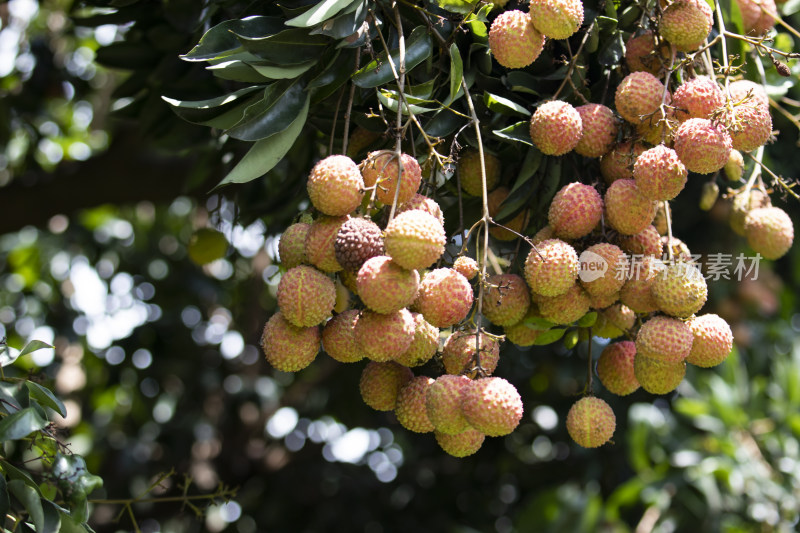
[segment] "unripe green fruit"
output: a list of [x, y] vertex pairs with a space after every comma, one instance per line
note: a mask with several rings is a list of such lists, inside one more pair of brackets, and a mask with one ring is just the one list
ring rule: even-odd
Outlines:
[[[470, 147], [460, 154], [457, 164], [457, 170], [461, 186], [464, 191], [473, 196], [482, 197], [482, 185], [480, 152]], [[484, 151], [484, 156], [487, 193], [491, 191], [496, 187], [500, 180], [501, 174], [501, 162], [496, 156]]]
[[552, 297], [564, 294], [574, 286], [578, 276], [579, 270], [578, 256], [574, 248], [565, 242], [557, 239], [550, 239], [537, 244], [535, 249], [530, 250], [525, 263], [524, 272], [526, 281], [533, 292], [540, 295]]
[[682, 318], [686, 318], [699, 311], [706, 302], [708, 292], [707, 285], [702, 273], [695, 267], [685, 263], [675, 263], [660, 271], [656, 276], [651, 289], [655, 301], [661, 310], [670, 315]]
[[439, 259], [443, 252], [446, 241], [444, 229], [439, 221], [431, 214], [418, 210], [412, 210], [398, 214], [386, 227], [384, 240], [387, 254], [399, 265], [409, 270], [414, 270], [428, 267]]
[[227, 251], [229, 244], [224, 235], [220, 232], [211, 228], [201, 228], [193, 233], [187, 248], [188, 255], [192, 261], [199, 265], [204, 265], [224, 257]]
[[786, 212], [777, 207], [764, 207], [751, 210], [746, 216], [744, 224], [744, 232], [751, 247], [767, 259], [773, 260], [784, 256], [792, 246], [794, 234], [793, 222]]
[[281, 263], [285, 268], [290, 269], [301, 264], [309, 262], [305, 253], [305, 240], [311, 225], [307, 223], [298, 222], [288, 227], [280, 237], [278, 250]]

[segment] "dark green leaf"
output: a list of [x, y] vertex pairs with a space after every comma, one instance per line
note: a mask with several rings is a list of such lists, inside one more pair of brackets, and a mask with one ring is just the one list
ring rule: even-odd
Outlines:
[[54, 503], [43, 498], [41, 501], [43, 512], [43, 522], [41, 530], [37, 529], [37, 533], [43, 532], [50, 533], [58, 533], [62, 531], [61, 524], [61, 509]]
[[616, 29], [618, 23], [616, 19], [604, 16], [598, 16], [596, 20], [596, 24], [601, 31], [610, 31]]
[[323, 22], [333, 17], [352, 4], [363, 0], [322, 0], [302, 14], [287, 21], [286, 26], [305, 28], [314, 26]]
[[210, 99], [197, 101], [189, 101], [174, 99], [162, 96], [162, 99], [172, 106], [175, 113], [183, 119], [193, 123], [201, 124], [205, 124], [209, 121], [229, 111], [248, 99], [244, 98], [263, 88], [258, 86], [251, 86], [226, 95]]
[[624, 56], [624, 51], [625, 51], [623, 38], [621, 32], [617, 31], [605, 44], [602, 48], [598, 56], [598, 62], [604, 66], [613, 66], [619, 64]]
[[509, 220], [529, 204], [532, 196], [535, 191], [534, 185], [532, 181], [526, 181], [517, 189], [513, 195], [511, 194], [502, 202], [500, 210], [493, 218], [496, 221], [501, 223]]
[[255, 37], [275, 34], [284, 29], [283, 20], [277, 17], [254, 16], [239, 20], [229, 20], [221, 23], [208, 30], [193, 49], [181, 57], [187, 61], [204, 61], [226, 57], [242, 46], [236, 35]]
[[500, 96], [492, 94], [488, 92], [484, 92], [484, 103], [491, 111], [502, 114], [509, 115], [519, 115], [527, 117], [531, 116], [531, 112], [524, 107], [510, 100]]
[[260, 65], [258, 64], [248, 63], [248, 65], [260, 75], [266, 78], [275, 80], [284, 79], [291, 79], [296, 78], [310, 69], [317, 64], [317, 60], [312, 60], [305, 63], [295, 65], [285, 66]]
[[533, 146], [530, 136], [530, 126], [529, 121], [521, 121], [505, 128], [498, 130], [494, 130], [493, 134], [502, 139], [517, 142], [521, 142], [528, 145]]
[[455, 43], [450, 46], [450, 89], [448, 102], [452, 102], [456, 99], [457, 95], [462, 88], [463, 69], [463, 65], [460, 53]]
[[5, 476], [0, 475], [0, 517], [5, 517], [9, 510], [10, 504], [7, 483]]
[[278, 65], [294, 65], [304, 63], [320, 56], [329, 42], [327, 37], [320, 35], [310, 35], [307, 29], [292, 28], [284, 30], [279, 33], [263, 37], [252, 38], [244, 35], [236, 34], [243, 47], [252, 54]]
[[[438, 107], [424, 107], [420, 105], [415, 105], [415, 102], [422, 103], [434, 103], [427, 100], [423, 100], [405, 95], [404, 101], [402, 107], [404, 115], [408, 115], [409, 110], [416, 115], [439, 110]], [[382, 104], [396, 114], [398, 107], [398, 92], [387, 89], [378, 90], [378, 97]]]
[[206, 67], [213, 75], [221, 79], [246, 83], [263, 83], [267, 80], [257, 72], [248, 64], [239, 60], [226, 61]]
[[306, 99], [305, 105], [293, 123], [285, 130], [255, 143], [244, 157], [226, 176], [216, 187], [231, 183], [245, 183], [262, 176], [270, 170], [282, 159], [292, 146], [302, 130], [308, 114], [309, 100]]
[[458, 14], [464, 15], [472, 11], [477, 3], [477, 0], [435, 0], [436, 4], [443, 9]]
[[561, 328], [552, 329], [545, 331], [538, 335], [534, 343], [536, 345], [545, 345], [553, 343], [559, 341], [564, 335], [567, 329]]
[[536, 96], [540, 96], [538, 89], [541, 85], [540, 79], [526, 72], [519, 70], [515, 70], [507, 73], [507, 80], [513, 91], [529, 94]]
[[26, 381], [25, 383], [29, 391], [30, 397], [40, 403], [40, 404], [50, 408], [59, 413], [62, 417], [66, 417], [66, 408], [62, 401], [55, 396], [51, 390], [37, 383], [30, 381]]
[[302, 108], [307, 104], [308, 96], [304, 89], [303, 83], [299, 81], [280, 81], [272, 84], [265, 89], [263, 98], [247, 108], [241, 121], [226, 132], [230, 136], [237, 139], [248, 141], [255, 141], [264, 139], [288, 128], [297, 117]]
[[577, 321], [577, 326], [586, 328], [591, 327], [597, 322], [598, 313], [594, 311], [586, 314], [580, 319]]
[[[388, 60], [388, 56], [384, 50], [379, 56], [353, 75], [352, 80], [358, 86], [364, 88], [378, 87], [394, 80], [394, 75]], [[427, 29], [423, 26], [418, 26], [411, 33], [406, 42], [406, 49], [405, 62], [407, 73], [430, 56], [432, 51], [432, 41]], [[393, 50], [391, 57], [396, 69], [399, 64], [399, 50]]]
[[38, 492], [23, 481], [19, 480], [10, 480], [8, 484], [9, 491], [22, 505], [25, 508], [34, 524], [37, 532], [43, 531], [45, 522], [44, 513], [42, 506], [42, 502]]
[[41, 494], [38, 486], [27, 471], [17, 468], [4, 460], [0, 459], [0, 467], [9, 480], [15, 480], [20, 481], [32, 488], [39, 494]]
[[429, 136], [438, 137], [444, 137], [452, 133], [461, 127], [467, 119], [445, 109], [436, 113], [425, 125], [425, 131]]
[[42, 341], [36, 340], [32, 340], [26, 345], [22, 349], [19, 354], [19, 357], [23, 356], [41, 349], [49, 348], [53, 348], [53, 346], [49, 344]]
[[32, 407], [28, 407], [7, 416], [0, 421], [0, 441], [16, 440], [21, 439], [27, 436], [31, 433], [39, 430], [47, 426], [48, 422], [38, 414], [36, 410]]
[[337, 40], [353, 35], [361, 29], [365, 22], [368, 11], [368, 5], [363, 0], [358, 3], [353, 5], [349, 8], [342, 11], [342, 13], [335, 18], [316, 28], [309, 33], [313, 35], [318, 34], [327, 36]]
[[543, 160], [543, 155], [539, 150], [534, 147], [528, 148], [528, 150], [516, 180], [509, 194], [512, 195], [530, 180], [537, 172]]

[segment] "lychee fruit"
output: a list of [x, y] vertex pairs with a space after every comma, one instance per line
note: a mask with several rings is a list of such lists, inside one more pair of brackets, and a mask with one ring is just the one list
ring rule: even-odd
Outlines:
[[619, 291], [608, 294], [600, 295], [593, 295], [587, 292], [590, 299], [590, 309], [601, 310], [599, 309], [604, 309], [618, 302], [619, 298]]
[[435, 427], [436, 431], [444, 434], [455, 435], [469, 429], [469, 425], [461, 410], [461, 399], [464, 389], [472, 382], [467, 376], [446, 374], [437, 378], [428, 388], [426, 400], [426, 406], [428, 418]]
[[652, 200], [660, 201], [673, 199], [683, 190], [688, 176], [687, 170], [675, 150], [663, 145], [659, 145], [644, 152], [638, 157], [634, 166], [633, 173], [637, 188], [641, 195]]
[[742, 177], [744, 169], [744, 160], [741, 152], [732, 149], [729, 155], [729, 158], [724, 167], [724, 172], [727, 179], [733, 182], [738, 182]]
[[639, 155], [647, 149], [645, 145], [641, 143], [635, 143], [628, 141], [615, 146], [600, 159], [600, 171], [606, 183], [610, 185], [615, 181], [619, 179], [633, 179], [633, 167], [635, 162]]
[[640, 35], [631, 37], [625, 44], [625, 60], [628, 67], [631, 72], [644, 71], [657, 76], [663, 69], [669, 59], [669, 47], [662, 42], [657, 53], [656, 48], [656, 42], [653, 32], [649, 30]]
[[363, 351], [359, 348], [355, 338], [355, 326], [360, 315], [360, 311], [353, 309], [349, 309], [335, 316], [327, 322], [322, 331], [322, 342], [323, 348], [327, 354], [337, 361], [344, 363], [350, 363], [359, 361], [363, 359], [364, 355]]
[[306, 265], [299, 265], [289, 270], [282, 276], [277, 289], [277, 299], [279, 308], [286, 320], [299, 327], [308, 327], [317, 325], [331, 315], [335, 303], [336, 295], [335, 285], [332, 279], [313, 267]]
[[675, 0], [663, 11], [659, 26], [660, 35], [666, 40], [673, 44], [678, 51], [685, 52], [690, 52], [698, 49], [710, 32], [713, 20], [713, 14], [709, 5], [703, 0]]
[[508, 10], [497, 16], [491, 25], [488, 38], [490, 51], [497, 61], [503, 66], [510, 69], [518, 69], [523, 68], [533, 63], [540, 54], [544, 46], [545, 38], [533, 25], [529, 14], [518, 10]]
[[422, 365], [429, 361], [436, 353], [439, 346], [439, 329], [428, 323], [420, 313], [412, 312], [412, 316], [414, 320], [414, 337], [408, 349], [402, 354], [394, 358], [395, 361], [408, 367], [413, 367]]
[[344, 222], [338, 231], [334, 244], [334, 252], [336, 260], [346, 271], [357, 272], [366, 260], [376, 256], [385, 255], [382, 231], [374, 221], [360, 217], [354, 217]]
[[575, 284], [565, 293], [561, 295], [553, 297], [542, 297], [538, 299], [538, 305], [541, 316], [547, 320], [559, 325], [565, 325], [570, 324], [578, 320], [586, 314], [590, 310], [591, 301], [587, 293], [582, 289], [580, 285]]
[[690, 352], [693, 340], [692, 331], [686, 323], [675, 318], [659, 315], [644, 322], [635, 339], [637, 357], [640, 355], [652, 358], [660, 361], [673, 363], [683, 361]]
[[447, 373], [456, 375], [465, 373], [472, 378], [476, 373], [470, 368], [477, 350], [478, 342], [480, 342], [480, 365], [486, 375], [491, 375], [496, 368], [499, 360], [499, 343], [496, 339], [481, 332], [476, 335], [474, 332], [456, 331], [445, 341], [442, 351], [442, 362]]
[[[505, 227], [493, 225], [489, 230], [491, 235], [498, 240], [507, 241], [513, 240], [517, 238], [519, 233], [522, 233], [528, 224], [529, 216], [529, 211], [524, 209], [509, 219], [495, 219], [494, 221], [501, 224]], [[510, 190], [506, 187], [502, 186], [489, 193], [487, 199], [489, 214], [493, 219], [501, 212], [502, 204], [510, 194]]]
[[745, 33], [754, 36], [759, 36], [763, 35], [773, 28], [777, 14], [777, 9], [774, 0], [737, 0], [743, 23]]
[[380, 151], [370, 153], [365, 161], [361, 164], [364, 183], [367, 188], [376, 187], [375, 195], [378, 201], [391, 206], [395, 200], [399, 170], [398, 166], [402, 163], [402, 170], [400, 182], [400, 189], [397, 195], [397, 206], [401, 205], [411, 199], [418, 190], [421, 180], [421, 169], [417, 161], [412, 155], [402, 153], [399, 162], [395, 153], [390, 151]]
[[606, 222], [615, 230], [624, 235], [635, 235], [645, 230], [652, 222], [656, 213], [657, 202], [643, 195], [633, 179], [620, 179], [613, 182], [606, 192], [604, 200], [606, 215]]
[[715, 366], [723, 362], [732, 351], [733, 343], [733, 336], [731, 328], [725, 320], [715, 314], [705, 314], [690, 319], [687, 323], [693, 334], [693, 341], [691, 350], [686, 359], [687, 363], [706, 368]]
[[754, 82], [750, 80], [738, 80], [730, 83], [728, 89], [731, 96], [731, 99], [734, 104], [746, 104], [759, 106], [768, 110], [769, 106], [769, 98], [763, 85]]
[[738, 193], [733, 199], [729, 223], [732, 230], [739, 235], [745, 236], [744, 224], [748, 213], [755, 209], [771, 206], [769, 196], [757, 189], [751, 189], [748, 194], [745, 192]]
[[530, 135], [534, 145], [543, 153], [547, 155], [560, 156], [573, 150], [580, 141], [582, 134], [582, 122], [580, 113], [570, 104], [559, 100], [545, 102], [533, 113], [530, 123]]
[[295, 326], [285, 319], [281, 312], [277, 312], [266, 322], [261, 339], [262, 349], [266, 357], [267, 362], [277, 370], [285, 372], [295, 372], [307, 367], [312, 363], [320, 349], [320, 331], [318, 326], [306, 327], [299, 327]]
[[720, 190], [715, 181], [710, 181], [703, 184], [700, 199], [698, 205], [701, 210], [706, 211], [710, 211], [716, 203], [719, 197]]
[[674, 149], [681, 161], [689, 171], [705, 174], [713, 173], [724, 167], [728, 160], [731, 149], [731, 138], [721, 125], [704, 118], [691, 118], [682, 123], [674, 134]]
[[765, 144], [771, 136], [772, 128], [772, 120], [768, 109], [753, 102], [747, 102], [733, 108], [732, 116], [729, 120], [729, 133], [731, 137], [733, 148], [743, 152], [749, 152]]
[[395, 414], [401, 425], [412, 432], [421, 433], [426, 433], [431, 432], [435, 429], [428, 417], [426, 405], [426, 399], [427, 393], [434, 381], [432, 378], [425, 376], [416, 376], [404, 385], [399, 391], [395, 408]]
[[491, 323], [501, 326], [511, 325], [521, 320], [527, 311], [530, 303], [530, 296], [529, 289], [525, 281], [521, 276], [514, 274], [501, 274], [488, 277], [483, 301], [482, 312]]
[[485, 439], [485, 435], [479, 431], [471, 428], [455, 435], [449, 435], [436, 431], [434, 432], [435, 438], [442, 450], [452, 456], [460, 458], [474, 454], [480, 449]]
[[419, 273], [415, 270], [407, 270], [398, 265], [388, 256], [376, 256], [366, 261], [359, 270], [356, 282], [358, 294], [362, 301], [370, 310], [380, 313], [390, 313], [401, 309], [411, 304], [416, 297], [419, 283]]
[[434, 200], [428, 197], [418, 193], [417, 193], [407, 202], [406, 202], [397, 208], [396, 213], [397, 214], [416, 209], [423, 211], [432, 215], [443, 225], [444, 223], [444, 217], [440, 205]]
[[725, 97], [719, 85], [708, 76], [698, 76], [681, 84], [675, 91], [672, 97], [672, 104], [676, 109], [676, 118], [681, 121], [691, 118], [698, 118], [709, 119], [715, 110], [725, 105]]
[[699, 311], [706, 302], [708, 292], [705, 278], [698, 268], [686, 263], [675, 263], [668, 266], [657, 274], [651, 288], [653, 298], [660, 309], [667, 314], [681, 318], [686, 318]]
[[475, 259], [465, 256], [459, 256], [454, 262], [452, 268], [464, 276], [466, 279], [471, 280], [477, 276], [479, 272], [479, 265]]
[[305, 252], [305, 240], [311, 224], [299, 222], [291, 225], [284, 231], [280, 238], [278, 246], [278, 251], [281, 264], [289, 269], [304, 263], [308, 262]]
[[[663, 109], [659, 109], [653, 114], [645, 118], [636, 126], [636, 130], [645, 142], [655, 145], [662, 143], [671, 144], [674, 130], [678, 128], [679, 122], [675, 116], [675, 111], [671, 106]], [[667, 95], [667, 103], [669, 103], [669, 95]]]
[[461, 406], [462, 411], [470, 426], [488, 436], [503, 436], [509, 434], [518, 426], [523, 414], [523, 406], [521, 398], [516, 388], [503, 378], [495, 377], [485, 377], [473, 381], [463, 390]]
[[655, 311], [659, 309], [652, 295], [651, 288], [654, 281], [657, 271], [655, 267], [655, 259], [650, 256], [645, 256], [640, 258], [632, 258], [628, 279], [623, 286], [620, 292], [620, 301], [636, 313], [647, 313]]
[[744, 232], [750, 246], [764, 257], [771, 260], [777, 259], [785, 255], [792, 246], [794, 233], [792, 220], [785, 211], [777, 207], [764, 207], [751, 210], [746, 216], [744, 224]]
[[349, 219], [348, 215], [336, 217], [322, 216], [313, 221], [308, 231], [305, 242], [305, 253], [310, 263], [324, 272], [339, 272], [343, 267], [337, 260], [335, 250], [335, 244], [339, 230]]
[[646, 356], [641, 353], [637, 353], [634, 360], [634, 373], [637, 380], [643, 389], [649, 393], [662, 395], [667, 394], [675, 390], [684, 378], [686, 369], [686, 363], [682, 361], [669, 362]]
[[417, 299], [414, 304], [414, 308], [423, 315], [428, 322], [437, 328], [447, 328], [463, 320], [468, 314], [473, 302], [473, 289], [466, 278], [451, 268], [438, 268], [426, 273], [420, 283]]
[[603, 211], [603, 203], [600, 195], [593, 186], [575, 182], [566, 185], [557, 192], [550, 205], [548, 213], [548, 221], [556, 236], [563, 239], [576, 239], [589, 234], [599, 224]]
[[352, 131], [349, 137], [347, 147], [347, 155], [352, 158], [353, 158], [363, 153], [370, 145], [381, 137], [381, 133], [364, 128], [360, 126], [356, 126]]
[[588, 247], [579, 257], [581, 264], [580, 284], [587, 293], [594, 296], [602, 296], [618, 293], [626, 280], [627, 269], [627, 258], [623, 251], [613, 244], [601, 242]]
[[411, 210], [400, 214], [390, 221], [386, 228], [384, 242], [387, 254], [398, 264], [404, 268], [411, 270], [426, 268], [438, 260], [443, 253], [446, 240], [444, 229], [439, 221], [431, 214], [418, 210]]
[[574, 248], [560, 239], [549, 239], [540, 243], [528, 254], [524, 268], [525, 279], [532, 291], [540, 295], [554, 297], [565, 293], [575, 285], [579, 271], [579, 263], [578, 256]]
[[529, 9], [533, 25], [544, 35], [552, 39], [566, 39], [577, 32], [583, 22], [584, 13], [582, 0], [536, 0], [530, 2]]
[[382, 314], [363, 310], [355, 326], [354, 335], [359, 348], [363, 351], [365, 356], [374, 361], [381, 362], [388, 361], [403, 354], [411, 345], [414, 338], [415, 328], [414, 320], [410, 312], [406, 308], [389, 314]]
[[623, 341], [610, 344], [603, 350], [597, 364], [597, 374], [604, 387], [615, 395], [625, 396], [634, 392], [640, 387], [634, 373], [634, 359], [636, 352], [635, 343], [630, 341]]
[[[462, 152], [459, 156], [457, 164], [457, 171], [462, 189], [471, 195], [481, 197], [483, 189], [482, 185], [480, 153], [477, 149], [469, 148]], [[484, 150], [484, 157], [486, 180], [486, 187], [487, 193], [491, 191], [498, 185], [501, 175], [501, 161], [494, 155], [489, 153]]]
[[599, 312], [596, 322], [592, 329], [593, 336], [610, 339], [621, 336], [626, 332], [632, 329], [635, 323], [636, 317], [634, 312], [628, 307], [621, 303], [617, 303]]
[[540, 330], [530, 327], [526, 321], [527, 319], [540, 318], [538, 311], [538, 306], [532, 304], [529, 308], [525, 316], [520, 321], [513, 325], [504, 327], [504, 333], [508, 341], [520, 347], [532, 346], [541, 332]]
[[615, 139], [618, 129], [616, 118], [612, 110], [601, 104], [590, 103], [575, 108], [581, 117], [582, 127], [582, 135], [574, 149], [578, 154], [588, 157], [599, 157], [608, 152]]
[[414, 378], [413, 372], [408, 368], [392, 361], [379, 363], [371, 360], [364, 368], [361, 374], [359, 385], [360, 393], [365, 403], [370, 407], [379, 411], [390, 411], [395, 408], [399, 392], [404, 385]]
[[575, 403], [570, 409], [567, 416], [566, 424], [569, 435], [577, 444], [585, 448], [595, 448], [601, 446], [609, 441], [613, 435], [616, 427], [616, 418], [612, 409], [604, 400], [591, 396], [586, 396]]
[[618, 240], [620, 248], [632, 255], [637, 255], [642, 256], [649, 255], [660, 258], [663, 252], [663, 246], [661, 241], [661, 237], [656, 228], [652, 225], [648, 225], [645, 229], [635, 235], [625, 236], [621, 236]]
[[332, 216], [339, 216], [349, 214], [359, 206], [364, 196], [364, 181], [357, 165], [346, 155], [331, 155], [320, 161], [313, 167], [308, 178], [307, 187], [310, 200], [314, 207], [324, 214]]
[[664, 86], [660, 80], [648, 72], [639, 71], [630, 74], [624, 78], [617, 88], [615, 95], [615, 103], [618, 114], [627, 121], [635, 125], [641, 123], [642, 119], [655, 113], [661, 105], [664, 95]]

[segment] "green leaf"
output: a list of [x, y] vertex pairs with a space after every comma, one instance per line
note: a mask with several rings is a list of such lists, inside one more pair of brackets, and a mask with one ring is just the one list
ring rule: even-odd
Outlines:
[[61, 509], [53, 502], [43, 499], [41, 501], [43, 512], [43, 522], [41, 530], [37, 529], [37, 533], [43, 532], [50, 533], [58, 533], [62, 531], [61, 524]]
[[[384, 51], [374, 60], [361, 69], [352, 76], [353, 83], [362, 88], [371, 88], [386, 84], [394, 80], [394, 75], [388, 60], [388, 54]], [[406, 71], [409, 72], [415, 67], [428, 58], [432, 52], [432, 39], [425, 26], [417, 26], [411, 33], [406, 42], [406, 50], [405, 61]], [[399, 50], [393, 50], [391, 56], [396, 69], [399, 65]]]
[[435, 3], [444, 10], [463, 15], [471, 12], [474, 8], [478, 0], [435, 0]]
[[52, 474], [58, 480], [60, 488], [67, 498], [69, 500], [73, 502], [82, 502], [86, 500], [93, 491], [102, 487], [103, 481], [101, 477], [91, 474], [88, 470], [84, 458], [79, 455], [67, 455], [59, 454], [57, 457], [53, 466]]
[[510, 100], [484, 91], [484, 103], [491, 111], [506, 115], [521, 115], [527, 117], [531, 116], [531, 112], [524, 107]]
[[541, 85], [541, 81], [536, 77], [526, 72], [519, 70], [515, 70], [508, 73], [506, 77], [512, 91], [530, 94], [538, 97], [541, 93], [537, 90]]
[[454, 42], [450, 47], [450, 89], [448, 102], [452, 103], [456, 99], [457, 95], [462, 88], [463, 68], [463, 62], [457, 45]]
[[537, 317], [530, 317], [524, 320], [524, 324], [530, 329], [541, 331], [549, 330], [556, 325], [554, 323], [543, 318]]
[[240, 60], [231, 60], [211, 65], [205, 68], [216, 77], [224, 80], [235, 81], [243, 83], [263, 83], [266, 79], [258, 73], [248, 64]]
[[[314, 29], [309, 33], [313, 35], [318, 34], [327, 36], [337, 40], [343, 39], [357, 33], [363, 27], [368, 11], [368, 4], [362, 0], [341, 12], [337, 17]], [[348, 45], [353, 44], [346, 40]]]
[[281, 81], [272, 84], [265, 89], [263, 98], [247, 108], [241, 121], [226, 132], [230, 136], [237, 139], [248, 141], [255, 141], [267, 138], [289, 127], [296, 118], [309, 99], [304, 89], [304, 84], [298, 80], [294, 81]]
[[543, 154], [533, 146], [527, 150], [526, 155], [514, 185], [509, 193], [509, 196], [515, 194], [515, 192], [522, 188], [536, 173], [541, 165], [543, 158]]
[[[439, 107], [424, 107], [419, 105], [415, 105], [414, 102], [425, 103], [433, 103], [432, 101], [411, 97], [406, 93], [402, 107], [404, 116], [409, 114], [409, 110], [416, 115], [423, 114], [428, 112], [437, 111]], [[398, 107], [398, 92], [387, 89], [382, 89], [378, 91], [378, 97], [382, 104], [396, 114]]]
[[85, 520], [76, 520], [76, 518], [65, 512], [61, 511], [60, 513], [61, 523], [60, 529], [61, 533], [85, 533], [90, 530], [86, 529], [81, 523]]
[[529, 121], [521, 121], [502, 129], [491, 132], [498, 137], [507, 140], [515, 142], [520, 142], [532, 146], [534, 146], [530, 137], [530, 126]]
[[8, 513], [10, 507], [10, 503], [8, 490], [7, 483], [5, 476], [0, 475], [0, 517], [5, 517]]
[[568, 332], [563, 338], [563, 344], [566, 349], [570, 350], [576, 346], [580, 339], [580, 335], [578, 331], [573, 329]]
[[276, 165], [286, 154], [292, 146], [302, 130], [308, 114], [309, 102], [308, 97], [303, 108], [297, 117], [288, 128], [281, 132], [259, 141], [254, 144], [243, 158], [226, 176], [216, 187], [232, 183], [246, 183], [264, 175]]
[[187, 61], [205, 61], [225, 57], [242, 47], [237, 35], [257, 37], [256, 36], [272, 35], [284, 29], [283, 19], [276, 17], [254, 16], [243, 19], [224, 21], [206, 32], [195, 47], [181, 58]]
[[577, 325], [584, 328], [592, 327], [597, 321], [598, 313], [594, 311], [586, 314], [578, 320]]
[[274, 80], [295, 78], [304, 73], [317, 64], [317, 59], [296, 65], [284, 66], [260, 65], [259, 64], [247, 63], [250, 67], [263, 77]]
[[47, 426], [48, 421], [41, 417], [32, 406], [26, 408], [6, 416], [0, 423], [0, 441], [17, 440], [24, 438], [33, 432], [37, 431]]
[[294, 65], [301, 64], [319, 57], [325, 49], [330, 40], [326, 37], [321, 35], [310, 35], [306, 29], [293, 28], [284, 30], [279, 33], [263, 37], [252, 38], [244, 35], [236, 34], [245, 49], [255, 55], [277, 65]]
[[37, 383], [30, 381], [26, 381], [25, 383], [29, 391], [30, 397], [43, 405], [52, 409], [57, 412], [63, 417], [67, 415], [65, 406], [62, 401], [55, 396], [51, 390]]
[[8, 482], [8, 489], [25, 508], [34, 524], [37, 532], [44, 531], [45, 520], [44, 513], [42, 506], [42, 501], [37, 491], [32, 488], [24, 482], [20, 480], [12, 480]]
[[333, 17], [352, 4], [362, 0], [322, 0], [301, 15], [291, 19], [286, 22], [286, 26], [306, 28], [314, 26], [327, 20]]
[[222, 115], [247, 101], [247, 97], [251, 95], [256, 91], [264, 89], [259, 86], [252, 86], [241, 89], [229, 94], [205, 100], [193, 101], [180, 100], [162, 96], [163, 100], [172, 106], [174, 112], [182, 119], [197, 124], [208, 125], [208, 122]]
[[618, 21], [614, 18], [603, 16], [598, 16], [596, 19], [596, 24], [601, 31], [611, 31], [617, 28]]
[[555, 329], [552, 329], [545, 331], [538, 335], [534, 343], [536, 345], [545, 345], [550, 344], [556, 342], [562, 338], [567, 330], [564, 328], [559, 328]]
[[496, 221], [501, 222], [509, 220], [528, 205], [535, 189], [534, 185], [532, 181], [526, 181], [518, 188], [513, 195], [509, 193], [509, 195], [502, 203], [500, 209], [493, 218]]
[[0, 459], [0, 467], [2, 467], [2, 471], [5, 473], [9, 480], [14, 480], [19, 481], [27, 485], [37, 492], [37, 494], [41, 494], [39, 487], [27, 471], [17, 468], [4, 460]]
[[33, 340], [23, 347], [18, 356], [19, 357], [23, 356], [41, 349], [48, 348], [53, 348], [53, 346], [49, 344], [42, 341], [37, 340]]
[[625, 49], [622, 34], [621, 32], [617, 31], [605, 44], [598, 55], [597, 61], [604, 66], [613, 66], [619, 64], [624, 56]]

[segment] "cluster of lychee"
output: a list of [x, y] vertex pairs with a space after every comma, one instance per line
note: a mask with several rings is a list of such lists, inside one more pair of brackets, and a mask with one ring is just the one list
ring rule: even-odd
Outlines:
[[[393, 411], [402, 426], [417, 433], [435, 432], [437, 442], [447, 452], [460, 458], [478, 451], [485, 437], [507, 435], [518, 425], [522, 415], [522, 400], [513, 385], [500, 377], [491, 377], [499, 358], [499, 338], [483, 332], [473, 332], [457, 329], [473, 307], [473, 288], [469, 280], [477, 275], [477, 263], [461, 256], [452, 267], [433, 268], [443, 255], [446, 240], [441, 209], [434, 200], [417, 193], [422, 178], [418, 162], [411, 155], [383, 151], [370, 153], [360, 166], [344, 155], [327, 156], [312, 168], [307, 183], [309, 198], [318, 215], [287, 227], [279, 243], [279, 255], [285, 269], [277, 288], [278, 311], [267, 321], [261, 343], [268, 362], [279, 371], [298, 371], [311, 364], [322, 347], [331, 358], [346, 364], [368, 359], [361, 376], [360, 391], [365, 404], [379, 411]], [[446, 373], [435, 379], [411, 371], [437, 356]], [[363, 213], [383, 214], [387, 209], [396, 213], [383, 228]], [[441, 330], [452, 329], [440, 351]], [[352, 302], [355, 294], [360, 304]]]

